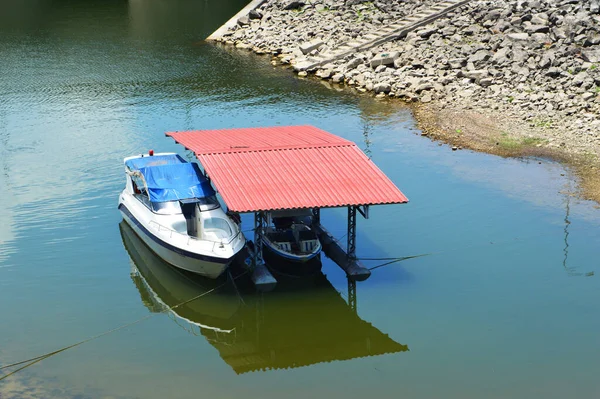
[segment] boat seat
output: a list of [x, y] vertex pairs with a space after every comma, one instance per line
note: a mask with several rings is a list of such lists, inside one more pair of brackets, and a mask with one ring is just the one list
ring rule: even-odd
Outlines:
[[287, 242], [275, 242], [276, 245], [282, 250], [287, 252], [291, 252], [292, 248], [291, 247], [291, 243], [286, 241]]
[[316, 239], [312, 239], [308, 240], [301, 240], [300, 243], [300, 248], [301, 252], [308, 253], [312, 252], [318, 245], [318, 240]]
[[292, 241], [293, 239], [293, 233], [292, 235], [290, 231], [286, 232], [271, 232], [267, 233], [267, 236], [271, 242], [283, 242]]

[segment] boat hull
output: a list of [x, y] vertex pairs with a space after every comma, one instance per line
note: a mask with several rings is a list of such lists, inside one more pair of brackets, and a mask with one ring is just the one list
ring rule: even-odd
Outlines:
[[289, 254], [280, 250], [264, 240], [262, 245], [264, 261], [267, 267], [276, 274], [285, 276], [300, 277], [304, 277], [313, 276], [321, 272], [322, 264], [319, 255], [321, 251], [305, 256], [300, 260], [296, 259], [299, 257], [290, 258]]
[[203, 255], [188, 251], [168, 243], [160, 239], [138, 221], [125, 205], [122, 204], [118, 205], [124, 220], [153, 252], [168, 263], [178, 268], [210, 278], [215, 279], [222, 275], [233, 260], [234, 257], [228, 258], [222, 258]]

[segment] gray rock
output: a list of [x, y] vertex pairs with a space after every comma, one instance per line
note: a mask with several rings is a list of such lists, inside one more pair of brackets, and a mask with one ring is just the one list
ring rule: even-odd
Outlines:
[[588, 77], [588, 76], [587, 72], [583, 71], [584, 72], [580, 72], [573, 77], [572, 84], [576, 86], [581, 86]]
[[494, 82], [494, 79], [492, 78], [481, 78], [478, 83], [479, 83], [479, 85], [483, 87], [487, 87], [491, 86]]
[[370, 65], [373, 69], [374, 68], [380, 65], [393, 65], [395, 60], [398, 58], [399, 54], [396, 50], [392, 52], [387, 53], [380, 53], [378, 54], [370, 60]]
[[596, 45], [600, 44], [600, 34], [596, 32], [591, 32], [587, 34], [587, 37], [584, 43], [584, 46], [589, 46]]
[[506, 35], [509, 39], [516, 41], [524, 41], [529, 40], [529, 34], [527, 33], [510, 33]]
[[423, 92], [421, 91], [426, 91], [434, 89], [434, 85], [432, 83], [428, 82], [422, 82], [415, 87], [415, 91], [417, 94]]
[[498, 65], [503, 65], [507, 64], [510, 60], [509, 58], [512, 54], [512, 53], [509, 47], [502, 47], [494, 54], [492, 58], [492, 62]]
[[416, 32], [419, 37], [424, 38], [428, 38], [435, 33], [439, 32], [437, 31], [439, 30], [435, 27], [427, 27], [425, 28], [420, 30]]
[[595, 49], [597, 50], [583, 50], [581, 54], [584, 61], [593, 63], [600, 62], [600, 49]]
[[346, 71], [347, 70], [351, 70], [354, 69], [360, 65], [364, 62], [364, 60], [360, 58], [354, 58], [348, 62], [345, 66]]
[[312, 41], [303, 43], [299, 47], [303, 54], [308, 54], [325, 44], [322, 40], [318, 39]]
[[333, 74], [332, 81], [335, 83], [339, 83], [343, 81], [345, 77], [344, 74], [338, 73], [334, 75]]
[[479, 50], [468, 58], [467, 62], [472, 62], [475, 64], [482, 63], [487, 61], [491, 58], [491, 54], [486, 50]]
[[327, 79], [331, 77], [333, 73], [333, 71], [329, 69], [320, 69], [322, 70], [318, 70], [315, 75], [320, 78], [323, 79]]
[[525, 31], [529, 33], [547, 33], [551, 30], [550, 29], [547, 25], [530, 25], [525, 27]]
[[552, 29], [552, 33], [555, 38], [555, 39], [559, 40], [560, 39], [567, 39], [567, 35], [564, 29], [559, 27], [553, 27]]
[[467, 65], [467, 60], [464, 58], [454, 58], [456, 59], [452, 59], [448, 60], [448, 63], [452, 69], [459, 69]]
[[552, 67], [548, 69], [548, 70], [545, 74], [546, 76], [551, 77], [556, 77], [561, 76], [563, 72], [562, 69], [561, 69], [557, 67]]
[[487, 77], [489, 74], [487, 69], [480, 69], [482, 70], [462, 71], [462, 76], [463, 76], [470, 79], [478, 81], [483, 78]]
[[240, 26], [246, 26], [250, 24], [250, 20], [248, 16], [243, 16], [238, 19], [237, 24]]
[[527, 52], [520, 48], [514, 48], [512, 52], [512, 58], [514, 63], [520, 65], [524, 63], [528, 60], [529, 56]]
[[305, 5], [305, 2], [300, 0], [288, 0], [284, 2], [283, 10], [287, 10], [297, 9]]
[[539, 66], [542, 68], [548, 68], [552, 66], [555, 61], [555, 54], [552, 50], [548, 52], [544, 53], [541, 60], [540, 59]]
[[375, 93], [389, 93], [391, 90], [391, 85], [388, 83], [377, 83], [377, 84], [373, 86], [373, 91], [374, 89]]
[[254, 9], [249, 12], [248, 17], [251, 19], [262, 19], [263, 15], [261, 11]]

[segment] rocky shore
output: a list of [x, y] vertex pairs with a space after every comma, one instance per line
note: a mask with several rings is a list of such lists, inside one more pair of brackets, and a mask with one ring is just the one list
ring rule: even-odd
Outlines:
[[[526, 147], [546, 149], [571, 156], [583, 157], [595, 166], [600, 156], [600, 0], [505, 0], [473, 0], [429, 24], [409, 32], [407, 36], [346, 57], [299, 74], [313, 74], [318, 78], [349, 86], [360, 92], [370, 92], [381, 98], [398, 98], [417, 105], [416, 114], [424, 132], [451, 142], [492, 152], [509, 154]], [[237, 25], [219, 40], [239, 47], [274, 56], [273, 63], [293, 65], [309, 57], [328, 52], [345, 42], [358, 40], [402, 18], [439, 3], [432, 0], [377, 0], [372, 2], [359, 0], [268, 0], [247, 16], [239, 19]]]

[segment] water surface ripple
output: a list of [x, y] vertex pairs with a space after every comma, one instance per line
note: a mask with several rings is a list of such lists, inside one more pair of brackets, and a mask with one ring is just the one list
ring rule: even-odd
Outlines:
[[[571, 195], [576, 184], [561, 166], [545, 161], [505, 159], [463, 151], [456, 152], [420, 136], [409, 111], [401, 106], [327, 89], [317, 81], [297, 79], [291, 72], [270, 66], [270, 58], [202, 43], [201, 39], [245, 5], [246, 1], [131, 0], [127, 1], [25, 0], [0, 4], [0, 302], [0, 364], [8, 364], [62, 347], [153, 314], [144, 322], [57, 355], [0, 383], [0, 397], [89, 398], [303, 397], [358, 398], [591, 398], [600, 396], [600, 373], [598, 253], [600, 247], [599, 210]], [[122, 222], [115, 203], [124, 183], [122, 158], [149, 150], [186, 152], [163, 135], [166, 131], [310, 123], [356, 142], [411, 199], [408, 205], [372, 207], [370, 219], [358, 221], [358, 256], [365, 258], [384, 258], [428, 254], [374, 270], [372, 278], [358, 285], [358, 313], [348, 307], [346, 277], [325, 259], [324, 276], [305, 286], [287, 286], [262, 297], [231, 284], [171, 312], [166, 309], [213, 288], [215, 284], [178, 272], [157, 259]], [[324, 210], [323, 223], [339, 238], [346, 234], [344, 210]], [[382, 261], [364, 260], [370, 268]]]

